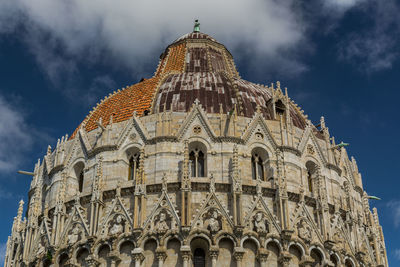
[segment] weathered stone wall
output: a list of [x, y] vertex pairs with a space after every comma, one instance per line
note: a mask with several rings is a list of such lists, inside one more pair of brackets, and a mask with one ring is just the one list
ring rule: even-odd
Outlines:
[[[204, 255], [206, 266], [280, 266], [387, 266], [384, 240], [376, 211], [370, 212], [367, 196], [363, 190], [355, 159], [349, 160], [346, 149], [333, 144], [324, 123], [318, 135], [316, 128], [309, 124], [304, 131], [287, 122], [283, 123], [276, 120], [265, 120], [259, 112], [252, 118], [237, 116], [229, 123], [227, 114], [207, 114], [198, 103], [194, 103], [190, 113], [169, 112], [170, 121], [163, 121], [160, 114], [137, 117], [86, 133], [83, 129], [71, 140], [63, 139], [53, 151], [50, 147], [42, 163], [36, 165], [29, 196], [27, 221], [21, 221], [22, 214], [18, 214], [8, 246], [5, 266], [41, 265], [78, 266], [191, 266]], [[191, 149], [200, 148], [205, 154], [205, 177], [191, 177], [188, 156]], [[264, 176], [260, 179], [253, 179], [252, 158], [256, 152], [263, 157]], [[129, 180], [129, 155], [140, 152], [140, 164], [134, 180]], [[74, 170], [83, 163], [83, 191], [79, 192], [79, 174]]]

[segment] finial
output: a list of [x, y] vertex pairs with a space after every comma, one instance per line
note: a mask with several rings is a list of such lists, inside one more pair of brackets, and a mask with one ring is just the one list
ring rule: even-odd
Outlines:
[[200, 24], [198, 19], [196, 19], [194, 24], [194, 28], [193, 32], [200, 32]]

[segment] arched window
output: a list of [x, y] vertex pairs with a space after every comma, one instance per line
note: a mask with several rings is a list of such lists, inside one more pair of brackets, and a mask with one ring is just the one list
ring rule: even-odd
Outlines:
[[78, 184], [78, 188], [79, 192], [83, 192], [84, 186], [84, 163], [82, 162], [78, 162], [74, 167], [75, 176], [77, 179]]
[[81, 170], [80, 174], [79, 172], [79, 177], [78, 182], [79, 180], [79, 192], [82, 192], [83, 190], [84, 174], [83, 170]]
[[193, 261], [193, 263], [194, 267], [205, 267], [205, 254], [204, 250], [200, 248], [196, 248], [194, 252]]
[[252, 178], [255, 180], [259, 179], [263, 181], [265, 180], [264, 170], [264, 166], [262, 158], [257, 154], [253, 154], [255, 155], [252, 155]]
[[129, 162], [129, 171], [128, 180], [134, 180], [136, 179], [137, 171], [139, 167], [139, 153], [136, 153], [130, 157]]
[[308, 188], [309, 192], [313, 192], [312, 177], [312, 175], [310, 171], [308, 169], [307, 172], [307, 176]]
[[309, 160], [306, 164], [307, 174], [307, 187], [309, 192], [312, 193], [314, 192], [314, 179], [316, 174], [317, 166], [314, 162], [310, 161]]
[[264, 149], [260, 148], [254, 148], [252, 152], [251, 164], [252, 166], [252, 179], [256, 180], [258, 179], [262, 181], [266, 181], [268, 177], [267, 176], [272, 174], [269, 167], [267, 163], [268, 155], [266, 151]]
[[279, 100], [275, 102], [275, 111], [277, 115], [283, 115], [285, 111], [285, 105], [281, 102], [283, 101]]
[[195, 149], [191, 151], [189, 155], [189, 159], [191, 163], [191, 169], [192, 177], [204, 177], [205, 172], [204, 169], [205, 168], [204, 164], [205, 160], [204, 158], [204, 154], [200, 149], [196, 148]]

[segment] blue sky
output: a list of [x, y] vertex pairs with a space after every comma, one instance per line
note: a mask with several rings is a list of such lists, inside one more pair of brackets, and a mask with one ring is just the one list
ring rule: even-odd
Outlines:
[[400, 3], [393, 0], [338, 0], [282, 1], [262, 0], [238, 1], [185, 1], [184, 5], [177, 0], [131, 1], [124, 0], [104, 1], [2, 0], [0, 6], [0, 207], [3, 218], [0, 222], [0, 253], [4, 253], [4, 247], [21, 198], [26, 200], [31, 177], [15, 174], [20, 169], [31, 171], [38, 158], [42, 158], [49, 144], [53, 147], [61, 136], [72, 133], [96, 102], [112, 91], [137, 82], [143, 77], [150, 77], [156, 68], [161, 51], [175, 39], [191, 30], [194, 18], [200, 18], [202, 32], [208, 33], [227, 46], [232, 53], [242, 78], [265, 85], [280, 80], [283, 87], [288, 87], [289, 96], [297, 102], [315, 123], [324, 115], [331, 134], [338, 141], [349, 142], [348, 153], [356, 158], [363, 180], [364, 188], [369, 194], [381, 197], [382, 201], [370, 201], [371, 207], [377, 206], [384, 232], [389, 260], [392, 266], [400, 265], [400, 204], [398, 163], [400, 159], [399, 116], [400, 82]]

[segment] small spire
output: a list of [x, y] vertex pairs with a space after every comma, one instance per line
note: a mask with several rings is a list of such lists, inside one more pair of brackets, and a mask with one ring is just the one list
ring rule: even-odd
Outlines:
[[193, 32], [200, 32], [200, 24], [198, 19], [196, 19], [194, 24], [194, 28]]

